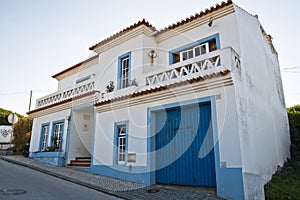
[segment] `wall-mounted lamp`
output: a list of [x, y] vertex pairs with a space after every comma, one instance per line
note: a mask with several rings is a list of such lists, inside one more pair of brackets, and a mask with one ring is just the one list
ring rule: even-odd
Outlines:
[[211, 27], [213, 23], [213, 17], [210, 17], [209, 21], [208, 26]]
[[70, 121], [71, 117], [69, 114], [67, 117], [66, 115], [66, 120], [69, 121]]
[[157, 54], [155, 50], [151, 50], [148, 54], [148, 55], [151, 59], [151, 64], [153, 64], [154, 60], [155, 57], [156, 59], [157, 55]]

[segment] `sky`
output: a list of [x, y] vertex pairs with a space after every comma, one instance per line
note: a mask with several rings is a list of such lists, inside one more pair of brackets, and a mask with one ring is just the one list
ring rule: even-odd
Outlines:
[[[33, 91], [31, 110], [35, 107], [35, 100], [57, 91], [57, 81], [51, 76], [89, 57], [91, 53], [88, 48], [109, 36], [144, 18], [157, 28], [163, 28], [221, 2], [217, 0], [153, 0], [149, 1], [137, 0], [114, 0], [108, 1], [89, 0], [0, 0], [0, 107], [23, 114], [27, 112], [29, 108], [30, 91]], [[273, 42], [278, 53], [287, 108], [300, 103], [300, 65], [297, 61], [298, 55], [300, 28], [299, 22], [300, 16], [300, 1], [296, 0], [281, 1], [261, 0], [234, 0], [234, 3], [253, 14], [257, 14], [261, 23], [268, 34], [273, 37]]]

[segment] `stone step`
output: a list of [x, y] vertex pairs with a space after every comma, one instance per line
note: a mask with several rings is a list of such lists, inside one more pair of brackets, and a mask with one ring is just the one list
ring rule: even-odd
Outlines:
[[70, 167], [90, 167], [91, 165], [91, 157], [76, 157], [75, 160], [71, 160], [70, 162], [71, 163], [67, 165]]

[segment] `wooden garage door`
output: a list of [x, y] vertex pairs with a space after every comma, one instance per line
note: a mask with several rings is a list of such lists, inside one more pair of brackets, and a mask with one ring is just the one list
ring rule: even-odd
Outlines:
[[[166, 161], [167, 160], [174, 161], [165, 167], [156, 171], [156, 182], [166, 184], [188, 185], [195, 186], [209, 186], [213, 187], [216, 186], [215, 170], [214, 153], [213, 149], [204, 157], [200, 159], [199, 151], [204, 139], [207, 134], [212, 138], [212, 130], [210, 125], [211, 121], [211, 106], [210, 103], [200, 104], [167, 110], [166, 112], [160, 112], [156, 113], [156, 128], [157, 132], [155, 142], [156, 150], [163, 148], [167, 149], [156, 155], [156, 163], [158, 164]], [[181, 151], [183, 154], [177, 159], [174, 157]], [[180, 134], [180, 139], [176, 139], [174, 138]], [[165, 147], [169, 145], [170, 149]], [[173, 143], [172, 145], [168, 144]]]

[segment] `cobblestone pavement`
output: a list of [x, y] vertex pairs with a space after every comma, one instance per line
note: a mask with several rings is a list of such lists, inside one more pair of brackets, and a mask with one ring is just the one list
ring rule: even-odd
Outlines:
[[222, 200], [222, 198], [217, 197], [215, 194], [215, 190], [210, 188], [192, 187], [175, 186], [161, 185], [156, 185], [146, 186], [142, 184], [127, 181], [108, 177], [94, 174], [70, 168], [64, 167], [58, 167], [19, 155], [20, 156], [0, 156], [0, 159], [4, 160], [31, 168], [57, 177], [82, 185], [92, 188], [96, 190], [110, 194], [119, 197], [126, 199], [146, 199], [144, 200], [160, 199], [164, 200], [171, 199], [176, 199], [180, 200], [189, 199], [218, 200]]

